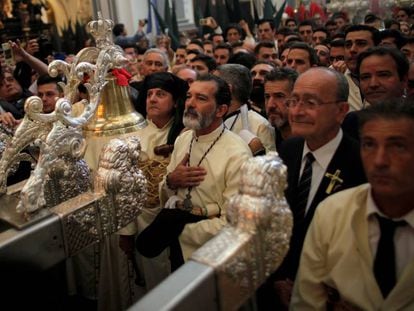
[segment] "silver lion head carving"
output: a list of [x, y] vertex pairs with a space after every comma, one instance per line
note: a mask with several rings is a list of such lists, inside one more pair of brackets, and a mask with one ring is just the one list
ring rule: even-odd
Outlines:
[[237, 308], [249, 297], [282, 262], [288, 250], [293, 222], [291, 212], [284, 196], [284, 191], [287, 185], [287, 169], [275, 151], [264, 156], [254, 157], [242, 165], [239, 193], [230, 199], [226, 214], [228, 225], [221, 230], [219, 234], [194, 253], [191, 259], [213, 267], [216, 271], [220, 295], [220, 304], [224, 310]]

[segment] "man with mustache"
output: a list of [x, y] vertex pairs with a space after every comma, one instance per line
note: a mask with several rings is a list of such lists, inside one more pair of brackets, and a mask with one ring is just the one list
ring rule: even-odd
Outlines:
[[161, 206], [165, 207], [157, 216], [150, 226], [145, 229], [137, 238], [137, 250], [146, 257], [155, 257], [165, 248], [170, 247], [170, 258], [173, 271], [177, 268], [198, 248], [214, 236], [226, 223], [225, 217], [228, 201], [238, 190], [240, 166], [252, 155], [248, 146], [240, 137], [227, 129], [223, 123], [223, 117], [227, 112], [231, 99], [230, 89], [227, 83], [218, 77], [209, 74], [200, 77], [192, 83], [187, 94], [183, 123], [190, 130], [183, 133], [177, 138], [168, 168], [166, 176], [160, 184], [160, 196]]
[[250, 71], [252, 78], [253, 85], [252, 86], [252, 90], [250, 94], [250, 99], [252, 102], [252, 108], [264, 115], [265, 109], [264, 86], [265, 76], [269, 73], [276, 68], [273, 63], [265, 61], [258, 61], [253, 66]]
[[279, 68], [273, 71], [272, 71], [265, 76], [264, 88], [265, 104], [267, 118], [271, 124], [275, 128], [276, 136], [276, 149], [279, 150], [281, 143], [286, 139], [291, 136], [291, 130], [288, 119], [288, 108], [286, 104], [287, 99], [289, 98], [293, 89], [293, 86], [298, 76], [297, 72], [288, 68]]
[[[317, 67], [308, 70], [300, 75], [296, 81], [291, 95], [287, 102], [289, 113], [289, 121], [293, 137], [285, 140], [280, 148], [280, 155], [288, 169], [288, 187], [285, 194], [294, 217], [294, 224], [289, 251], [284, 261], [275, 274], [276, 283], [280, 293], [291, 290], [292, 282], [295, 278], [306, 233], [318, 204], [328, 196], [336, 192], [361, 184], [366, 181], [359, 153], [359, 146], [357, 142], [344, 134], [341, 129], [341, 123], [349, 108], [347, 101], [348, 95], [348, 85], [344, 76], [334, 70], [323, 67]], [[288, 304], [289, 298], [281, 295], [280, 299], [284, 305]]]
[[414, 189], [414, 135], [414, 106], [412, 102], [399, 99], [383, 101], [360, 112], [361, 154], [363, 164], [369, 183], [332, 195], [319, 205], [306, 237], [292, 299], [291, 310], [315, 310], [324, 309], [337, 310], [338, 304], [342, 310], [412, 310], [414, 306], [414, 220], [414, 207], [412, 197]]

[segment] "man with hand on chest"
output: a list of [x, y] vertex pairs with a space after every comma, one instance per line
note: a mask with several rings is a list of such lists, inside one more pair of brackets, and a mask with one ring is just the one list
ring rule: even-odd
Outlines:
[[160, 196], [161, 206], [165, 207], [158, 215], [151, 225], [144, 230], [137, 238], [137, 250], [146, 257], [155, 257], [165, 248], [170, 247], [170, 258], [173, 270], [179, 267], [192, 253], [215, 235], [226, 223], [225, 217], [227, 204], [231, 196], [237, 193], [240, 176], [240, 166], [252, 155], [248, 146], [239, 136], [226, 129], [223, 123], [223, 117], [227, 112], [231, 99], [231, 94], [228, 84], [223, 80], [212, 75], [206, 75], [200, 77], [192, 83], [187, 94], [183, 123], [189, 130], [180, 135], [176, 140], [170, 163], [167, 168], [167, 175], [160, 184]]

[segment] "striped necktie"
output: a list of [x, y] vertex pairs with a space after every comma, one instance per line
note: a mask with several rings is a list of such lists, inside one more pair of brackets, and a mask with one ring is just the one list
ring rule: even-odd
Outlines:
[[298, 214], [298, 219], [303, 219], [305, 216], [308, 199], [311, 186], [312, 174], [312, 165], [315, 160], [313, 153], [309, 152], [305, 155], [306, 159], [305, 166], [298, 185], [298, 203], [297, 208]]

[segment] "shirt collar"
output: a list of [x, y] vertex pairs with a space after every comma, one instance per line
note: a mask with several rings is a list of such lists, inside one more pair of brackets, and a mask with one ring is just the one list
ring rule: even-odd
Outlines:
[[332, 158], [340, 143], [342, 139], [343, 135], [342, 129], [339, 129], [339, 130], [336, 136], [330, 141], [324, 145], [317, 149], [313, 151], [310, 150], [305, 141], [302, 157], [302, 161], [305, 161], [305, 157], [308, 152], [310, 152], [314, 155], [315, 159], [316, 162], [325, 170], [326, 170]]
[[152, 120], [147, 118], [147, 121], [148, 125], [149, 125], [159, 130], [163, 130], [171, 126], [172, 123], [174, 119], [174, 117], [172, 117], [162, 128], [158, 128], [154, 123]]
[[197, 142], [208, 142], [213, 140], [217, 138], [221, 133], [223, 129], [224, 125], [223, 123], [211, 132], [207, 134], [198, 136], [198, 138], [195, 134], [195, 131], [193, 131], [193, 136]]
[[[384, 214], [380, 211], [373, 198], [372, 193], [372, 189], [370, 185], [369, 187], [369, 195], [367, 196], [367, 200], [366, 204], [367, 208], [366, 212], [366, 216], [368, 220], [376, 214], [378, 214], [383, 217], [388, 218], [390, 218]], [[397, 219], [393, 219], [393, 220], [398, 221], [403, 220], [407, 222], [410, 226], [410, 227], [414, 228], [414, 210], [413, 210], [408, 213], [402, 217]]]

